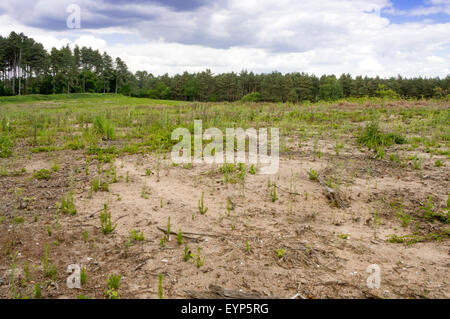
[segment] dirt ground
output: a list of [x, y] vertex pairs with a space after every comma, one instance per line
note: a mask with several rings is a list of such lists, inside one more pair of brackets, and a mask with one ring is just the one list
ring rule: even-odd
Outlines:
[[[109, 185], [109, 192], [91, 192], [91, 179], [85, 173], [85, 161], [82, 151], [69, 151], [54, 152], [61, 166], [49, 181], [32, 179], [32, 172], [52, 166], [52, 161], [46, 153], [33, 154], [30, 158], [22, 158], [14, 165], [26, 168], [26, 175], [0, 177], [0, 211], [10, 218], [20, 216], [25, 218], [21, 223], [0, 223], [0, 298], [10, 298], [12, 286], [24, 297], [33, 295], [36, 282], [41, 284], [43, 298], [76, 298], [80, 295], [104, 299], [109, 274], [122, 274], [119, 291], [119, 298], [158, 298], [158, 276], [162, 273], [164, 298], [191, 298], [189, 291], [206, 291], [211, 283], [229, 289], [278, 298], [290, 298], [299, 292], [300, 298], [450, 298], [450, 242], [448, 238], [418, 242], [411, 245], [389, 242], [390, 236], [411, 234], [415, 231], [435, 233], [442, 229], [441, 223], [421, 220], [403, 227], [391, 203], [402, 202], [403, 211], [416, 217], [430, 194], [435, 209], [445, 208], [450, 177], [447, 161], [442, 168], [432, 165], [439, 156], [429, 159], [425, 153], [422, 170], [414, 169], [411, 163], [402, 168], [388, 159], [380, 160], [373, 159], [373, 154], [349, 143], [337, 156], [331, 142], [319, 141], [322, 151], [320, 158], [313, 156], [313, 142], [304, 143], [295, 153], [281, 153], [279, 174], [273, 176], [248, 174], [244, 183], [225, 183], [223, 174], [210, 165], [173, 166], [169, 159], [159, 159], [146, 155], [128, 155], [116, 159], [118, 182]], [[339, 181], [339, 193], [347, 208], [335, 207], [318, 181], [309, 179], [309, 169], [315, 169], [322, 179]], [[86, 268], [87, 280], [80, 290], [66, 287], [67, 267], [71, 264], [78, 264]], [[60, 214], [56, 220], [57, 204], [72, 185], [77, 215]], [[106, 202], [112, 215], [112, 222], [118, 226], [111, 234], [105, 235], [101, 232], [99, 215]], [[368, 267], [374, 263], [381, 268], [381, 288], [367, 288]], [[56, 278], [43, 278], [42, 260], [47, 243], [49, 262], [57, 267]], [[183, 231], [184, 243], [179, 246], [173, 233], [162, 248], [161, 243], [169, 218], [172, 232]], [[132, 230], [144, 233], [145, 240], [126, 245]], [[197, 208], [203, 191], [207, 212], [203, 216]], [[186, 244], [194, 257], [188, 261], [182, 260]], [[272, 202], [270, 184], [276, 183], [277, 200]], [[204, 265], [197, 267], [196, 260], [199, 246]], [[92, 173], [98, 169], [92, 162], [88, 169]], [[13, 267], [11, 252], [17, 252]], [[20, 191], [26, 189], [26, 197]]]

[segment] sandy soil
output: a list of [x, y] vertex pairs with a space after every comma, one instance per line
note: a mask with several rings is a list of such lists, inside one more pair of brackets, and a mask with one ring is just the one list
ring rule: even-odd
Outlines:
[[[435, 209], [445, 207], [450, 178], [448, 163], [438, 169], [426, 153], [422, 170], [414, 170], [411, 164], [404, 168], [388, 160], [373, 160], [371, 152], [362, 152], [354, 146], [348, 146], [335, 156], [332, 144], [321, 140], [323, 156], [313, 159], [311, 143], [306, 143], [294, 154], [282, 154], [279, 173], [274, 176], [248, 174], [245, 184], [225, 184], [223, 174], [206, 165], [195, 165], [191, 168], [175, 167], [167, 160], [142, 155], [126, 156], [115, 160], [119, 182], [110, 185], [109, 191], [90, 194], [91, 182], [97, 168], [95, 163], [90, 164], [88, 177], [84, 171], [84, 158], [81, 152], [55, 153], [61, 166], [49, 181], [32, 179], [32, 171], [52, 166], [52, 162], [45, 153], [14, 163], [19, 167], [26, 167], [28, 174], [15, 177], [0, 177], [0, 210], [6, 217], [23, 216], [26, 222], [12, 225], [6, 221], [0, 224], [0, 297], [11, 297], [11, 252], [18, 251], [14, 275], [21, 296], [32, 295], [36, 281], [41, 283], [43, 298], [75, 298], [81, 294], [95, 298], [104, 298], [109, 274], [122, 274], [119, 298], [158, 298], [158, 274], [164, 274], [164, 298], [189, 298], [186, 290], [203, 291], [213, 284], [232, 289], [280, 298], [290, 298], [298, 292], [305, 298], [450, 298], [450, 242], [447, 238], [408, 245], [388, 242], [389, 236], [415, 233], [416, 222], [404, 228], [389, 203], [402, 200], [404, 211], [419, 217], [418, 208], [432, 195]], [[334, 208], [318, 181], [308, 179], [308, 170], [314, 168], [325, 181], [332, 177], [339, 181], [339, 192], [348, 208]], [[71, 178], [74, 185], [77, 216], [59, 215], [59, 227], [55, 227], [56, 205], [70, 187]], [[66, 282], [68, 264], [80, 264], [87, 269], [87, 283], [80, 289], [67, 289]], [[101, 234], [99, 214], [106, 202], [117, 227], [109, 236]], [[57, 267], [57, 280], [42, 277], [42, 261], [45, 243], [49, 244], [49, 261]], [[367, 266], [377, 264], [381, 269], [381, 288], [372, 290], [367, 287]], [[175, 234], [161, 247], [160, 242], [165, 234], [156, 227], [166, 228], [170, 216], [171, 231], [185, 233], [184, 244], [178, 246]], [[182, 256], [186, 244], [195, 256], [198, 248], [206, 263], [198, 269], [193, 259], [185, 263]], [[432, 233], [442, 228], [442, 224], [419, 219], [417, 226], [422, 233]], [[144, 232], [145, 240], [127, 248], [125, 244], [133, 229]], [[268, 180], [277, 185], [277, 200], [272, 202]], [[197, 208], [203, 191], [207, 214], [201, 215]], [[29, 279], [24, 272], [25, 261], [29, 264]], [[227, 214], [227, 197], [234, 208]], [[279, 249], [285, 249], [282, 259], [276, 255]], [[83, 237], [85, 231], [90, 235], [86, 243]], [[47, 231], [48, 225], [52, 230], [50, 237]], [[153, 172], [146, 176], [147, 168]]]

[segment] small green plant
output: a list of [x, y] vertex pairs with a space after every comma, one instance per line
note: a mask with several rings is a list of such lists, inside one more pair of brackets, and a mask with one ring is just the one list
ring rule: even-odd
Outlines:
[[435, 162], [435, 166], [438, 167], [442, 167], [443, 165], [442, 161], [440, 160], [436, 160]]
[[201, 248], [199, 247], [197, 247], [197, 255], [195, 261], [196, 259], [196, 264], [197, 268], [199, 268], [203, 266], [205, 262], [206, 257], [201, 258], [200, 253]]
[[198, 210], [199, 208], [199, 213], [203, 215], [207, 213], [208, 209], [208, 208], [204, 206], [204, 192], [202, 192], [202, 195], [200, 200], [199, 201]]
[[186, 247], [185, 245], [184, 250], [183, 260], [186, 262], [193, 257], [187, 245]]
[[347, 234], [338, 234], [338, 237], [342, 239], [347, 240], [349, 237], [349, 235]]
[[256, 173], [256, 169], [254, 164], [253, 163], [250, 167], [249, 173], [252, 175], [255, 175]]
[[54, 172], [58, 172], [60, 167], [58, 163], [55, 161], [54, 161], [51, 167], [51, 170]]
[[246, 252], [249, 253], [251, 252], [251, 248], [247, 239], [245, 245], [246, 243]]
[[117, 275], [113, 274], [109, 276], [107, 290], [105, 293], [105, 296], [110, 299], [118, 299], [118, 290], [120, 286], [120, 281], [122, 277], [121, 275]]
[[158, 292], [158, 295], [159, 299], [163, 299], [163, 274], [159, 274]]
[[271, 195], [271, 199], [273, 203], [274, 202], [278, 200], [276, 189], [277, 187], [275, 183], [274, 182], [273, 187], [270, 194]]
[[284, 248], [281, 248], [276, 250], [277, 256], [280, 260], [281, 259], [283, 258], [286, 251]]
[[44, 256], [42, 260], [43, 274], [45, 278], [56, 278], [56, 266], [53, 265], [49, 263], [48, 254], [48, 244], [45, 245]]
[[89, 238], [89, 233], [86, 229], [83, 233], [83, 240], [86, 244], [88, 242]]
[[130, 236], [131, 240], [136, 241], [144, 241], [144, 234], [143, 230], [140, 234], [135, 230], [132, 230]]
[[86, 268], [82, 267], [84, 268], [81, 269], [80, 278], [81, 285], [85, 285], [87, 282], [87, 273]]
[[315, 170], [311, 168], [310, 169], [308, 173], [309, 177], [310, 180], [314, 181], [318, 179], [318, 172]]
[[47, 226], [47, 233], [50, 238], [52, 235], [52, 231], [50, 226]]
[[166, 236], [165, 236], [161, 238], [160, 243], [160, 245], [163, 249], [165, 246], [165, 245], [167, 238]]
[[111, 220], [111, 214], [108, 210], [107, 204], [104, 204], [104, 208], [100, 215], [101, 229], [102, 233], [106, 235], [111, 233], [114, 231], [117, 226], [118, 225], [114, 225], [113, 227]]
[[74, 199], [72, 191], [70, 191], [64, 196], [63, 196], [60, 208], [63, 213], [67, 213], [71, 215], [76, 215], [77, 213], [77, 211], [74, 204]]
[[42, 169], [34, 173], [33, 177], [38, 180], [46, 180], [48, 181], [51, 177], [51, 172], [48, 170], [46, 169]]
[[182, 245], [184, 241], [182, 232], [180, 229], [177, 234], [177, 242], [180, 247]]
[[36, 283], [35, 285], [34, 292], [34, 299], [41, 299], [42, 295], [40, 283]]
[[98, 192], [100, 189], [100, 180], [98, 176], [97, 176], [93, 179], [91, 188], [93, 192]]

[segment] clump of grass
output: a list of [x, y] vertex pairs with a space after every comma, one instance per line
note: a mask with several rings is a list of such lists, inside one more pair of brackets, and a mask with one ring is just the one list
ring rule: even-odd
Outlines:
[[438, 167], [442, 167], [443, 165], [442, 161], [440, 160], [436, 160], [435, 162], [435, 166]]
[[183, 260], [186, 262], [193, 257], [192, 256], [192, 255], [189, 248], [187, 247], [189, 246], [185, 246], [184, 249]]
[[48, 181], [51, 177], [51, 172], [48, 170], [46, 169], [42, 169], [34, 173], [33, 177], [38, 180], [46, 180]]
[[311, 168], [310, 169], [308, 173], [309, 179], [313, 181], [317, 180], [318, 178], [318, 172], [315, 170]]
[[207, 213], [208, 209], [208, 208], [204, 206], [204, 192], [202, 192], [202, 195], [200, 200], [199, 201], [198, 210], [199, 208], [199, 213], [203, 215]]
[[281, 259], [283, 258], [286, 251], [284, 248], [281, 248], [276, 250], [277, 256], [280, 260]]
[[80, 278], [81, 285], [85, 285], [87, 282], [87, 273], [86, 268], [82, 267], [84, 268], [81, 269]]
[[443, 231], [438, 233], [433, 233], [425, 235], [417, 235], [417, 234], [401, 236], [393, 235], [391, 235], [389, 239], [388, 239], [390, 243], [405, 243], [408, 245], [412, 245], [416, 243], [430, 241], [440, 241], [444, 238], [449, 238], [450, 236], [450, 229], [447, 229]]
[[120, 286], [120, 281], [122, 277], [121, 275], [117, 275], [113, 274], [109, 276], [107, 290], [105, 293], [105, 296], [110, 299], [118, 299], [118, 290]]
[[74, 204], [74, 200], [72, 191], [70, 191], [64, 196], [63, 196], [60, 208], [63, 213], [67, 213], [71, 215], [76, 215], [77, 213], [77, 211]]
[[398, 133], [391, 133], [385, 134], [380, 130], [378, 121], [374, 120], [366, 126], [364, 130], [358, 134], [357, 139], [359, 144], [367, 146], [370, 150], [379, 151], [383, 150], [384, 146], [389, 146], [393, 144], [404, 144], [407, 142], [405, 137]]
[[44, 255], [42, 260], [43, 274], [45, 278], [51, 278], [55, 279], [56, 277], [56, 266], [50, 264], [48, 257], [48, 244], [45, 245]]
[[159, 299], [163, 299], [163, 274], [159, 274], [158, 292], [158, 295]]
[[108, 120], [100, 116], [95, 117], [94, 125], [94, 129], [96, 133], [103, 135], [106, 139], [110, 140], [114, 140], [116, 138], [116, 134], [114, 125]]
[[101, 229], [102, 233], [106, 235], [111, 233], [114, 231], [117, 226], [118, 225], [114, 225], [113, 227], [111, 220], [111, 214], [108, 210], [107, 204], [104, 204], [104, 210], [100, 213]]
[[274, 182], [273, 187], [270, 194], [271, 195], [271, 199], [273, 203], [274, 202], [278, 200], [276, 189], [277, 187], [275, 183]]
[[35, 286], [33, 295], [34, 299], [41, 299], [42, 295], [40, 283], [36, 283]]
[[132, 230], [130, 236], [131, 240], [136, 241], [144, 241], [144, 234], [143, 230], [140, 234], [135, 230]]
[[206, 257], [201, 258], [200, 253], [201, 248], [199, 247], [197, 247], [197, 253], [195, 261], [196, 263], [197, 268], [199, 268], [203, 266], [205, 262]]
[[177, 241], [178, 245], [182, 245], [184, 241], [183, 239], [183, 235], [181, 230], [179, 230], [177, 234]]

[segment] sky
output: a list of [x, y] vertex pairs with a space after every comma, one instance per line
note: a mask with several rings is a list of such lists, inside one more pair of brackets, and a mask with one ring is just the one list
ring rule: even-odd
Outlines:
[[[350, 73], [355, 76], [362, 75], [386, 77], [400, 75], [405, 76], [444, 77], [450, 74], [450, 0], [191, 0], [3, 0], [0, 4], [0, 34], [6, 36], [12, 31], [21, 32], [41, 43], [49, 50], [53, 47], [59, 48], [66, 44], [92, 47], [107, 52], [114, 57], [121, 57], [133, 72], [143, 70], [157, 75], [181, 73], [185, 71], [198, 72], [209, 69], [214, 73], [249, 71], [264, 73], [275, 71], [312, 73], [317, 75]], [[76, 21], [80, 21], [80, 28], [76, 28]]]

